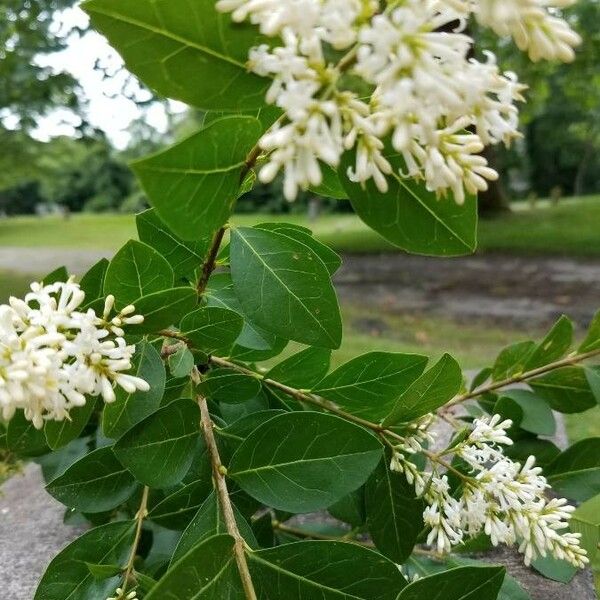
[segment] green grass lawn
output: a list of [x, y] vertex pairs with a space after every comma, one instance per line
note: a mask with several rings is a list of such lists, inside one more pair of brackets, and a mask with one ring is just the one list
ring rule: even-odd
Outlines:
[[[521, 206], [512, 213], [490, 220], [482, 220], [480, 224], [480, 251], [513, 253], [518, 254], [543, 254], [593, 256], [600, 256], [600, 196], [581, 199], [566, 199], [558, 206], [543, 204], [538, 208], [531, 209]], [[0, 246], [40, 247], [45, 246], [57, 246], [71, 248], [83, 248], [116, 249], [135, 234], [134, 217], [129, 215], [94, 215], [84, 214], [65, 219], [58, 217], [19, 217], [0, 220]], [[370, 230], [354, 215], [324, 215], [314, 223], [309, 223], [304, 215], [236, 215], [232, 221], [240, 225], [248, 225], [263, 221], [282, 220], [310, 226], [317, 237], [340, 252], [358, 252], [363, 253], [387, 251], [394, 251], [393, 247], [379, 236]]]

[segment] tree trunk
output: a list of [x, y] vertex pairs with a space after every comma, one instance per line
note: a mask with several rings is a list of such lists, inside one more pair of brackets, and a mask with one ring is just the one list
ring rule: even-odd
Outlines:
[[[510, 207], [507, 195], [501, 177], [496, 181], [490, 181], [488, 191], [479, 193], [479, 213], [483, 216], [492, 216], [510, 211]], [[490, 167], [496, 169], [497, 157], [494, 146], [489, 146], [484, 149], [482, 154], [488, 161]]]

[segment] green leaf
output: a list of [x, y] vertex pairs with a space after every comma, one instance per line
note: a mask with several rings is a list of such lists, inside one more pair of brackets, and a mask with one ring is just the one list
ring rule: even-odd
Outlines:
[[188, 376], [194, 367], [194, 357], [193, 355], [186, 346], [183, 346], [178, 349], [176, 353], [169, 356], [168, 361], [170, 371], [172, 376], [178, 378]]
[[548, 579], [566, 584], [570, 582], [577, 573], [578, 569], [569, 563], [565, 561], [557, 559], [549, 555], [545, 557], [540, 557], [532, 561], [532, 567], [542, 575]]
[[209, 476], [186, 484], [181, 484], [177, 489], [161, 500], [150, 509], [149, 517], [152, 522], [163, 527], [180, 531], [186, 528], [200, 507], [208, 497], [212, 489], [212, 483]]
[[547, 402], [530, 391], [517, 389], [503, 391], [501, 399], [508, 399], [520, 407], [523, 416], [519, 424], [520, 429], [539, 435], [552, 436], [556, 433], [556, 422], [552, 411]]
[[326, 600], [395, 600], [398, 593], [406, 586], [406, 582], [396, 565], [375, 552], [355, 544], [330, 541], [302, 541], [249, 553], [248, 560], [252, 577], [259, 597], [292, 600], [309, 600], [313, 599]]
[[304, 231], [304, 228], [292, 227], [286, 223], [265, 223], [254, 226], [258, 228], [276, 232], [301, 243], [316, 254], [325, 265], [330, 275], [333, 275], [342, 266], [342, 260], [340, 256], [326, 245], [315, 239], [310, 231]]
[[356, 213], [366, 224], [393, 244], [409, 252], [427, 255], [446, 256], [456, 256], [474, 253], [477, 245], [477, 200], [471, 196], [467, 197], [463, 205], [457, 204], [451, 195], [445, 198], [437, 198], [435, 193], [427, 191], [424, 185], [400, 176], [397, 171], [405, 169], [399, 157], [388, 157], [395, 172], [388, 177], [389, 189], [387, 193], [382, 194], [371, 179], [365, 185], [351, 182], [346, 175], [347, 169], [355, 167], [355, 151], [345, 153], [339, 171], [341, 180]]
[[525, 438], [516, 441], [512, 446], [506, 447], [504, 451], [506, 455], [514, 460], [524, 463], [530, 455], [536, 456], [536, 464], [544, 468], [556, 458], [560, 453], [560, 449], [553, 443], [547, 440], [543, 440], [536, 438]]
[[61, 266], [50, 273], [43, 277], [42, 282], [45, 285], [49, 285], [58, 282], [66, 282], [69, 277], [69, 273], [65, 266]]
[[192, 279], [196, 271], [203, 263], [212, 239], [209, 234], [197, 241], [185, 241], [175, 235], [159, 217], [154, 209], [149, 209], [136, 216], [137, 229], [140, 240], [156, 249], [170, 264], [176, 276]]
[[579, 506], [572, 516], [569, 522], [569, 527], [573, 532], [581, 534], [581, 546], [587, 551], [591, 566], [597, 572], [600, 568], [600, 495], [597, 495]]
[[166, 290], [145, 296], [135, 301], [136, 313], [144, 315], [144, 322], [140, 325], [132, 326], [132, 332], [139, 333], [155, 333], [179, 322], [181, 318], [195, 308], [198, 298], [195, 290], [190, 287], [181, 287]]
[[231, 452], [238, 448], [245, 439], [258, 427], [272, 418], [285, 413], [281, 410], [264, 410], [248, 414], [240, 418], [226, 427], [217, 430], [217, 432], [221, 445], [225, 445], [227, 452]]
[[389, 458], [387, 454], [367, 482], [365, 492], [367, 519], [368, 528], [375, 545], [380, 552], [393, 561], [398, 564], [404, 563], [410, 555], [424, 526], [422, 517], [425, 506], [423, 500], [416, 498], [414, 489], [406, 480], [406, 476], [390, 471], [389, 466]]
[[320, 382], [326, 375], [330, 365], [331, 355], [331, 351], [327, 349], [315, 347], [309, 347], [291, 356], [273, 367], [266, 373], [265, 378], [274, 380], [280, 383], [302, 389], [310, 389]]
[[201, 350], [207, 354], [217, 354], [221, 352], [227, 353], [240, 334], [244, 324], [242, 316], [232, 310], [220, 307], [208, 306], [199, 309], [185, 316], [181, 322], [180, 327], [182, 332], [192, 343], [194, 347]]
[[389, 414], [399, 396], [421, 375], [427, 363], [428, 359], [422, 355], [379, 352], [371, 352], [355, 358], [341, 366], [322, 380], [312, 391], [317, 394], [333, 402], [352, 414], [373, 420], [379, 421]]
[[45, 423], [44, 430], [47, 442], [51, 449], [56, 450], [65, 446], [80, 435], [83, 431], [88, 423], [96, 405], [96, 399], [87, 397], [85, 406], [77, 407], [70, 410], [70, 419], [65, 419], [61, 421], [48, 421]]
[[49, 448], [43, 430], [37, 430], [30, 421], [26, 420], [23, 412], [19, 409], [9, 422], [7, 427], [6, 436], [6, 444], [9, 450], [18, 456], [27, 457], [33, 457], [42, 455], [48, 452]]
[[160, 407], [166, 383], [166, 373], [160, 354], [152, 345], [145, 341], [137, 345], [135, 354], [132, 363], [135, 376], [140, 377], [149, 383], [150, 387], [149, 391], [145, 392], [139, 390], [131, 394], [126, 392], [121, 387], [117, 388], [115, 402], [104, 405], [102, 420], [102, 429], [105, 435], [110, 438], [118, 439], [135, 425], [153, 413]]
[[496, 600], [505, 576], [505, 571], [503, 567], [488, 566], [484, 567], [467, 566], [448, 570], [418, 580], [412, 583], [401, 592], [397, 600], [421, 600], [439, 598], [445, 600]]
[[118, 565], [113, 565], [95, 564], [86, 562], [86, 565], [89, 571], [95, 579], [101, 580], [114, 577], [121, 574], [123, 572], [123, 568]]
[[[196, 545], [215, 535], [226, 534], [227, 530], [217, 494], [213, 491], [202, 505], [182, 535], [171, 560], [171, 564], [175, 563]], [[237, 508], [233, 506], [236, 523], [242, 536], [251, 548], [258, 548], [258, 543], [250, 526]]]
[[353, 527], [359, 527], [365, 524], [366, 519], [365, 496], [364, 486], [346, 496], [329, 507], [327, 510], [331, 516], [338, 520], [349, 524]]
[[600, 349], [600, 309], [595, 315], [590, 325], [586, 338], [580, 346], [577, 352], [584, 353]]
[[256, 28], [250, 25], [233, 24], [229, 15], [217, 11], [213, 0], [198, 0], [191, 4], [183, 0], [162, 0], [158, 2], [141, 2], [137, 0], [91, 0], [82, 5], [91, 17], [93, 27], [106, 35], [111, 45], [120, 52], [128, 69], [161, 95], [178, 100], [205, 110], [230, 111], [257, 109], [265, 104], [264, 96], [271, 82], [248, 71], [247, 64], [249, 49], [264, 42]]
[[321, 184], [317, 186], [311, 186], [310, 191], [317, 195], [338, 200], [344, 200], [348, 198], [348, 195], [344, 189], [338, 173], [330, 166], [322, 162], [321, 167], [321, 171], [323, 176], [323, 180]]
[[525, 366], [529, 358], [536, 349], [536, 344], [532, 341], [526, 341], [511, 345], [504, 349], [497, 358], [492, 371], [492, 379], [495, 381], [502, 381], [525, 371]]
[[206, 378], [197, 387], [202, 394], [216, 402], [224, 402], [230, 404], [234, 404], [243, 403], [255, 397], [259, 394], [261, 386], [259, 380], [255, 377], [244, 374], [231, 369], [222, 368], [211, 370]]
[[211, 276], [205, 296], [208, 306], [222, 307], [234, 311], [243, 317], [244, 323], [242, 330], [237, 340], [232, 354], [239, 354], [251, 350], [260, 356], [250, 356], [246, 358], [250, 361], [265, 360], [279, 354], [285, 345], [285, 341], [281, 344], [280, 338], [252, 323], [244, 311], [240, 302], [235, 294], [233, 283], [230, 273], [224, 273]]
[[378, 463], [382, 453], [382, 447], [376, 438], [361, 427], [334, 416], [312, 412], [297, 412], [274, 417], [251, 433], [234, 454], [228, 469], [230, 476], [249, 494], [270, 507], [295, 513], [310, 512], [328, 507], [363, 484]]
[[191, 520], [209, 495], [212, 490], [212, 481], [207, 477], [184, 485], [156, 504], [149, 512], [149, 518], [155, 523], [166, 528], [176, 530], [184, 530], [189, 524]]
[[235, 292], [245, 312], [253, 322], [277, 335], [303, 343], [330, 348], [338, 348], [341, 341], [341, 319], [336, 296], [326, 267], [316, 254], [305, 245], [281, 234], [254, 228], [240, 228], [231, 231], [231, 270]]
[[227, 535], [218, 535], [205, 540], [190, 550], [172, 566], [145, 598], [145, 600], [243, 600], [245, 597], [236, 566], [233, 549], [234, 545], [234, 539]]
[[567, 352], [572, 345], [573, 335], [573, 322], [563, 315], [552, 328], [545, 338], [535, 349], [528, 358], [524, 367], [524, 371], [529, 371], [546, 365], [561, 359]]
[[115, 295], [117, 306], [120, 308], [136, 302], [140, 297], [162, 291], [173, 286], [174, 280], [174, 274], [168, 262], [155, 250], [149, 246], [140, 242], [130, 240], [117, 253], [110, 263], [106, 273], [104, 284], [104, 295]]
[[130, 429], [116, 444], [114, 450], [119, 461], [130, 470], [137, 480], [151, 487], [168, 487], [181, 481], [191, 466], [193, 458], [193, 452], [198, 439], [200, 414], [198, 405], [189, 399], [182, 399], [165, 406]]
[[247, 155], [261, 135], [261, 124], [256, 118], [245, 116], [231, 116], [214, 121], [195, 134], [164, 151], [136, 162], [132, 166], [158, 215], [176, 235], [186, 240], [201, 240], [209, 236], [226, 223], [230, 215], [233, 204], [239, 195], [240, 177]]
[[537, 394], [548, 402], [551, 408], [559, 412], [569, 414], [583, 412], [597, 405], [596, 399], [587, 377], [584, 369], [580, 367], [564, 367], [550, 372], [540, 377], [533, 379], [528, 382], [530, 386]]
[[120, 521], [99, 527], [87, 532], [64, 549], [52, 560], [40, 582], [35, 594], [34, 600], [69, 600], [93, 598], [102, 599], [109, 597], [120, 583], [120, 576], [99, 580], [88, 569], [87, 564], [125, 564], [130, 553], [134, 535], [135, 524], [129, 521]]
[[438, 363], [417, 379], [401, 396], [391, 412], [383, 421], [384, 426], [394, 425], [400, 422], [407, 422], [415, 420], [424, 415], [433, 412], [451, 400], [460, 391], [463, 381], [462, 371], [456, 360], [446, 353]]
[[105, 275], [109, 265], [109, 261], [105, 258], [103, 258], [89, 269], [82, 277], [80, 283], [80, 287], [85, 293], [85, 306], [102, 297], [103, 293]]
[[559, 455], [546, 469], [546, 474], [552, 487], [557, 493], [579, 502], [583, 502], [600, 493], [600, 437], [595, 437], [582, 440], [576, 443]]
[[65, 505], [83, 512], [98, 513], [112, 510], [126, 501], [135, 491], [137, 485], [132, 475], [119, 463], [110, 447], [106, 446], [93, 451], [73, 464], [61, 475], [48, 484], [46, 488], [51, 495]]

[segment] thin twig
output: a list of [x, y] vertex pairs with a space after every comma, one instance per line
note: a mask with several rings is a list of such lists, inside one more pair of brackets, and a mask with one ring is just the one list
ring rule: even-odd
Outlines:
[[589, 352], [572, 355], [560, 360], [526, 372], [515, 375], [506, 379], [483, 386], [454, 398], [447, 406], [452, 406], [511, 385], [524, 382], [535, 377], [545, 374], [565, 366], [571, 366], [600, 355], [600, 348]]
[[200, 297], [205, 292], [208, 282], [216, 266], [216, 261], [218, 254], [226, 229], [225, 227], [221, 227], [215, 234], [207, 257], [202, 267], [202, 273], [197, 284], [197, 292]]
[[203, 396], [198, 396], [198, 402], [201, 412], [201, 424], [204, 437], [211, 461], [214, 480], [221, 508], [228, 533], [234, 538], [234, 551], [236, 562], [247, 600], [258, 600], [253, 584], [245, 554], [245, 542], [238, 528], [229, 494], [225, 477], [226, 470], [222, 464], [213, 430], [214, 425], [209, 412], [206, 400]]
[[137, 555], [137, 552], [141, 537], [144, 519], [146, 518], [147, 514], [148, 497], [149, 493], [149, 487], [145, 486], [143, 490], [139, 509], [135, 517], [136, 521], [136, 527], [134, 539], [131, 551], [125, 571], [124, 576], [124, 587], [126, 591], [133, 572], [135, 559]]

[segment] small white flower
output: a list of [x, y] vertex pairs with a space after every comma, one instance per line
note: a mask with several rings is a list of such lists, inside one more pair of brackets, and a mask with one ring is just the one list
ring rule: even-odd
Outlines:
[[102, 396], [107, 403], [116, 399], [114, 387], [119, 386], [131, 393], [137, 390], [147, 391], [149, 387], [146, 381], [127, 373], [132, 367], [131, 360], [136, 348], [123, 340], [121, 325], [143, 322], [143, 316], [134, 315], [135, 308], [129, 305], [115, 317], [110, 316], [114, 306], [114, 297], [108, 296], [101, 319], [90, 309], [85, 312], [78, 310], [84, 301], [85, 295], [78, 285], [71, 280], [45, 286], [34, 282], [24, 300], [11, 298], [8, 305], [0, 305], [0, 408], [4, 419], [11, 419], [17, 409], [22, 409], [26, 418], [37, 428], [42, 428], [45, 420], [68, 420], [70, 409], [86, 404], [85, 395]]

